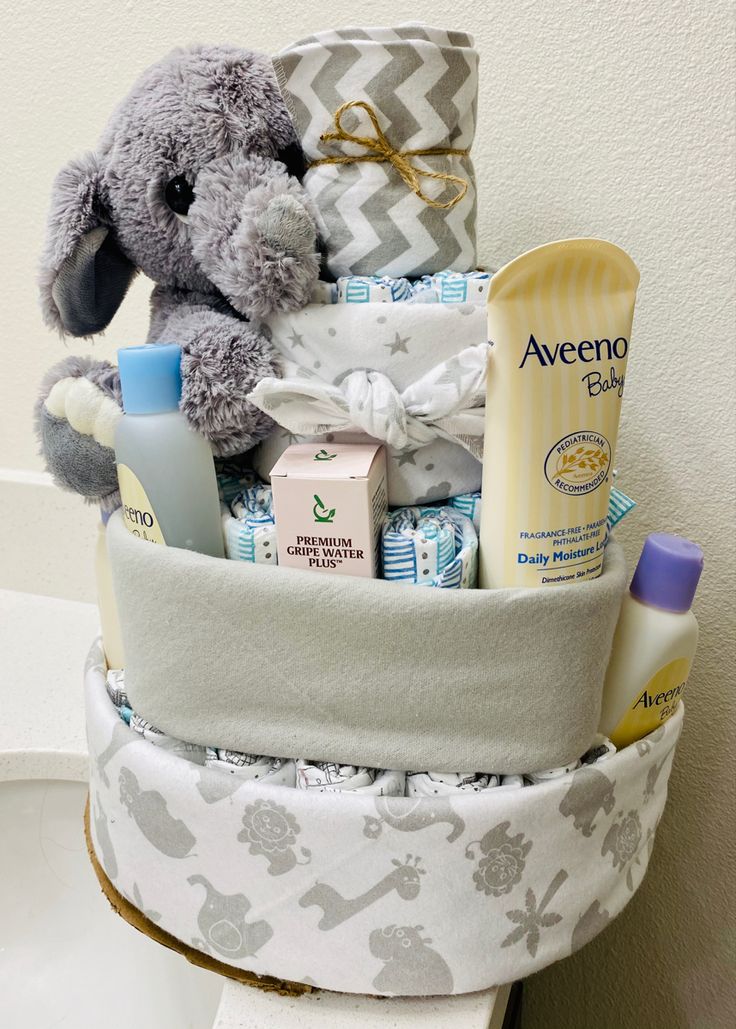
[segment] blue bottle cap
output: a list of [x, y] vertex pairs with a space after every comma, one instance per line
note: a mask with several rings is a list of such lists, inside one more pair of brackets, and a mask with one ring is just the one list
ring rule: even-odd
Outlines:
[[181, 349], [178, 344], [168, 343], [126, 347], [117, 351], [124, 413], [129, 414], [154, 414], [178, 409], [182, 390], [181, 367]]

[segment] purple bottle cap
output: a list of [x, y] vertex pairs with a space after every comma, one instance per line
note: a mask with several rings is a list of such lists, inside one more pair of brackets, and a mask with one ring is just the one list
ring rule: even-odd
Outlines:
[[698, 545], [682, 537], [661, 533], [653, 533], [646, 538], [630, 587], [630, 593], [642, 602], [664, 610], [681, 613], [690, 609], [703, 567], [703, 552]]

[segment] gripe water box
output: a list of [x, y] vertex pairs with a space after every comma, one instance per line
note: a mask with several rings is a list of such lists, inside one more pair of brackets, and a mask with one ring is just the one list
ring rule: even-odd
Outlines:
[[280, 565], [330, 573], [367, 577], [377, 577], [381, 527], [387, 511], [386, 462], [385, 449], [379, 444], [367, 443], [294, 444], [287, 448], [271, 471], [274, 510], [278, 539], [278, 560]]

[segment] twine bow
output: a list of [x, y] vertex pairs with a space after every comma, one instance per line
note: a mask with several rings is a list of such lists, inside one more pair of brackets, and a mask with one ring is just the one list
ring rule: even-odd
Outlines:
[[[464, 198], [468, 189], [468, 181], [450, 173], [425, 170], [415, 166], [411, 159], [415, 157], [452, 155], [459, 156], [468, 156], [470, 150], [447, 147], [440, 147], [398, 151], [392, 146], [379, 124], [375, 109], [365, 101], [355, 100], [343, 103], [336, 111], [334, 117], [335, 130], [324, 133], [320, 137], [323, 142], [345, 142], [364, 147], [369, 152], [358, 155], [344, 154], [324, 157], [310, 163], [310, 168], [325, 164], [380, 163], [390, 163], [415, 195], [430, 207], [444, 210], [452, 208]], [[342, 115], [351, 108], [360, 108], [366, 113], [374, 129], [375, 137], [357, 135], [344, 129], [341, 123]], [[444, 203], [433, 199], [425, 194], [420, 185], [420, 178], [433, 179], [457, 187], [457, 193]]]

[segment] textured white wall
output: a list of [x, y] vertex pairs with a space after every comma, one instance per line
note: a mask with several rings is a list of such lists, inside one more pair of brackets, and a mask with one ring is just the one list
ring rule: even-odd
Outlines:
[[[482, 261], [495, 267], [536, 244], [570, 235], [601, 235], [629, 250], [642, 271], [618, 459], [623, 484], [640, 502], [622, 534], [632, 562], [647, 531], [678, 531], [703, 543], [707, 567], [696, 607], [704, 635], [689, 689], [688, 717], [650, 875], [626, 913], [584, 952], [536, 977], [529, 983], [527, 1029], [723, 1027], [736, 1024], [732, 947], [733, 818], [732, 797], [734, 625], [734, 199], [733, 4], [727, 0], [555, 1], [510, 0], [489, 5], [459, 1], [453, 6], [452, 25], [474, 30], [482, 59], [480, 125], [475, 155], [481, 190], [480, 235]], [[73, 154], [92, 146], [109, 112], [140, 69], [174, 45], [191, 41], [230, 41], [270, 51], [307, 32], [368, 16], [375, 23], [432, 16], [427, 6], [376, 0], [363, 12], [343, 0], [322, 4], [307, 0], [253, 3], [180, 0], [117, 4], [79, 0], [46, 4], [1, 0], [3, 146], [0, 150], [4, 368], [0, 381], [0, 468], [39, 469], [30, 429], [30, 407], [41, 372], [63, 353], [62, 345], [45, 331], [37, 314], [34, 277], [50, 183], [57, 168]], [[103, 356], [144, 336], [148, 284], [140, 280], [96, 352]], [[69, 591], [87, 591], [70, 576]]]

